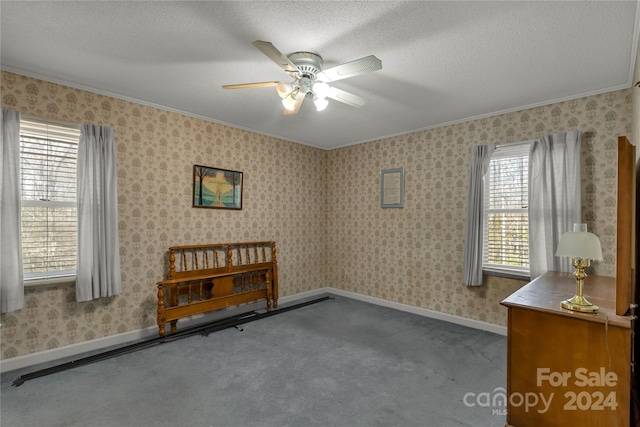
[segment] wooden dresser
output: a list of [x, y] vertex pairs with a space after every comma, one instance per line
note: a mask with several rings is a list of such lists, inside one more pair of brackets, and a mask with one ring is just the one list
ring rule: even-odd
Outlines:
[[590, 276], [585, 279], [584, 295], [591, 302], [601, 307], [598, 314], [572, 312], [562, 308], [560, 302], [575, 295], [575, 278], [569, 273], [550, 272], [531, 282], [501, 302], [508, 308], [507, 407], [507, 425], [515, 427], [567, 426], [594, 427], [612, 426], [626, 427], [630, 425], [632, 333], [630, 316], [615, 315], [616, 278]]

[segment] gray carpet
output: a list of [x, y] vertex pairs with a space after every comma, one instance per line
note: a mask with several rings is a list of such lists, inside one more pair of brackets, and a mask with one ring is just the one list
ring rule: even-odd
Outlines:
[[193, 336], [60, 373], [28, 381], [20, 387], [11, 387], [13, 380], [34, 368], [4, 373], [1, 380], [0, 417], [1, 427], [106, 426], [324, 426], [466, 426], [481, 427], [504, 426], [505, 417], [493, 414], [493, 408], [466, 405], [463, 399], [466, 393], [492, 393], [497, 387], [506, 387], [506, 337], [340, 297], [326, 301], [243, 325], [243, 331], [231, 328], [205, 336]]

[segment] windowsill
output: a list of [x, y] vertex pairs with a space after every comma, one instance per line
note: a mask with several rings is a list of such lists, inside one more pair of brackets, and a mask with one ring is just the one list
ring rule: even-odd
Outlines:
[[488, 276], [492, 276], [519, 280], [523, 280], [530, 281], [530, 273], [526, 272], [507, 271], [503, 270], [483, 269], [482, 274]]
[[31, 279], [24, 279], [24, 286], [27, 290], [44, 288], [58, 286], [75, 286], [75, 276], [62, 276], [58, 277], [43, 278]]

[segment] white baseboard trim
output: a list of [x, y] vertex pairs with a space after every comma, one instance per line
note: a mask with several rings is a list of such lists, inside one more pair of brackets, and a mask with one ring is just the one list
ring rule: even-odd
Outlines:
[[73, 344], [58, 348], [46, 350], [31, 354], [16, 357], [0, 361], [0, 373], [3, 373], [43, 363], [49, 362], [71, 356], [102, 349], [112, 346], [125, 344], [151, 337], [155, 334], [157, 335], [157, 327], [150, 327], [142, 329], [136, 330]]
[[[26, 355], [0, 361], [0, 373], [3, 373], [69, 357], [114, 346], [130, 344], [142, 340], [157, 337], [158, 331], [157, 325], [146, 328], [105, 337]], [[326, 287], [278, 298], [279, 305], [284, 305], [323, 295], [330, 294], [362, 301], [452, 323], [506, 336], [507, 332], [506, 327], [501, 326], [417, 307], [329, 287]], [[227, 309], [218, 311], [179, 320], [181, 329], [225, 318]], [[259, 310], [265, 307], [264, 301], [243, 306], [246, 311]]]
[[[130, 344], [147, 339], [158, 337], [158, 326], [151, 326], [146, 328], [108, 336], [35, 353], [3, 360], [0, 361], [0, 373], [3, 373], [36, 365], [107, 348], [113, 346], [121, 346]], [[226, 309], [222, 309], [217, 311], [185, 318], [179, 320], [179, 330], [218, 320], [229, 316]], [[258, 310], [266, 307], [266, 303], [262, 302], [247, 304], [242, 306], [243, 311], [248, 311]]]
[[325, 293], [329, 293], [370, 303], [391, 308], [426, 317], [437, 319], [464, 326], [505, 336], [507, 335], [507, 328], [502, 326], [480, 321], [440, 312], [408, 305], [348, 291], [328, 287], [323, 289]]

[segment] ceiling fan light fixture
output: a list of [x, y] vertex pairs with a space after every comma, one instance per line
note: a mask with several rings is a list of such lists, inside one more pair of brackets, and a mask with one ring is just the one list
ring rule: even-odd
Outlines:
[[293, 84], [291, 83], [284, 82], [280, 82], [276, 85], [276, 89], [279, 96], [284, 99], [285, 98], [293, 91]]
[[326, 98], [330, 90], [330, 86], [326, 83], [324, 82], [318, 81], [313, 84], [312, 90], [317, 97], [321, 99], [322, 99]]
[[325, 98], [320, 98], [318, 97], [314, 99], [314, 103], [318, 112], [325, 110], [328, 105], [329, 101]]
[[296, 101], [295, 100], [291, 94], [289, 94], [289, 95], [282, 99], [282, 103], [285, 109], [292, 111], [294, 110]]

